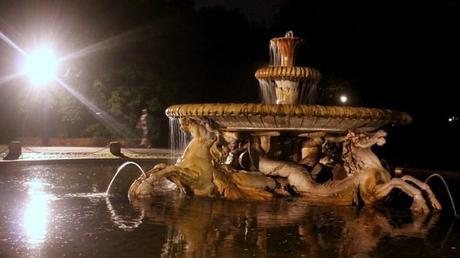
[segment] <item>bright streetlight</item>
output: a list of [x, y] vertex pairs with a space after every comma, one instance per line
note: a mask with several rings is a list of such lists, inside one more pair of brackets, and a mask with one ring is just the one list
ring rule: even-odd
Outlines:
[[344, 104], [345, 103], [348, 101], [348, 97], [345, 95], [341, 95], [339, 99], [340, 99], [340, 102]]
[[[29, 77], [30, 82], [33, 87], [39, 88], [43, 87], [47, 85], [52, 81], [56, 79], [56, 75], [58, 67], [58, 60], [56, 56], [51, 48], [47, 46], [42, 46], [27, 54], [25, 54], [26, 59], [24, 64], [23, 71], [27, 77]], [[48, 107], [46, 102], [44, 98], [41, 98], [42, 102], [42, 106], [41, 110], [42, 114], [42, 145], [48, 145]]]
[[44, 46], [42, 46], [31, 53], [27, 55], [24, 70], [25, 73], [29, 78], [33, 86], [42, 86], [53, 80], [57, 71], [58, 65], [58, 60], [51, 48]]

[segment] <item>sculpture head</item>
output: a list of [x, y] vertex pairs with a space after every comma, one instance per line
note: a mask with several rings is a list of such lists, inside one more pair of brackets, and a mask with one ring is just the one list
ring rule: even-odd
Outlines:
[[367, 136], [361, 137], [363, 139], [359, 140], [364, 144], [370, 144], [374, 145], [375, 144], [379, 146], [383, 146], [386, 142], [385, 136], [386, 138], [387, 134], [386, 132], [382, 130], [375, 131], [377, 132], [367, 134]]
[[386, 132], [382, 130], [378, 130], [378, 131], [371, 133], [358, 133], [351, 131], [346, 135], [345, 139], [357, 147], [364, 148], [369, 148], [376, 144], [376, 145], [381, 146], [385, 144], [386, 143], [386, 139], [385, 138], [387, 134]]
[[378, 130], [375, 134], [376, 140], [376, 144], [379, 146], [381, 146], [385, 144], [386, 143], [386, 139], [384, 138], [388, 135], [387, 134], [386, 132], [382, 130]]
[[222, 135], [224, 140], [227, 144], [229, 149], [232, 150], [236, 149], [238, 145], [238, 142], [240, 138], [240, 135], [236, 132], [223, 132], [223, 134]]
[[179, 118], [180, 126], [180, 130], [181, 130], [186, 133], [190, 132], [190, 123], [189, 119], [185, 118]]
[[191, 134], [193, 139], [204, 139], [215, 140], [216, 136], [214, 131], [211, 131], [211, 129], [209, 125], [206, 121], [198, 120], [200, 119], [185, 118], [181, 118], [179, 119], [181, 127], [180, 128], [183, 132]]

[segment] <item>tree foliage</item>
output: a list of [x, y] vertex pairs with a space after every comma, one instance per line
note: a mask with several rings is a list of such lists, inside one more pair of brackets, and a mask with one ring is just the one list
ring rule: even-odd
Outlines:
[[[246, 19], [239, 11], [216, 7], [196, 10], [191, 1], [106, 1], [81, 1], [70, 3], [63, 7], [64, 12], [74, 9], [79, 11], [69, 15], [68, 20], [81, 23], [74, 28], [75, 34], [65, 33], [66, 41], [71, 42], [70, 52], [80, 53], [62, 63], [60, 76], [72, 89], [73, 93], [56, 84], [46, 90], [48, 95], [32, 105], [29, 100], [24, 101], [22, 116], [25, 117], [39, 109], [46, 110], [47, 121], [54, 121], [46, 124], [52, 135], [70, 137], [88, 136], [101, 137], [139, 137], [141, 132], [135, 128], [143, 108], [147, 108], [152, 118], [153, 136], [160, 146], [167, 144], [166, 138], [168, 121], [163, 112], [169, 105], [190, 102], [244, 101], [255, 100], [257, 96], [257, 84], [252, 75], [256, 68], [257, 52], [252, 51], [259, 44], [260, 30], [249, 25]], [[43, 123], [43, 119], [34, 120], [29, 118], [20, 134], [38, 134], [33, 125]], [[110, 5], [110, 13], [106, 10]]]

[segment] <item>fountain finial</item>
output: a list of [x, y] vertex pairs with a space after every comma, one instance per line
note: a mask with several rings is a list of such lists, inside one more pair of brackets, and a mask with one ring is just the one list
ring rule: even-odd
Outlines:
[[272, 66], [279, 66], [290, 67], [294, 66], [294, 52], [295, 48], [298, 43], [302, 42], [302, 39], [298, 37], [295, 37], [293, 31], [287, 31], [284, 37], [280, 37], [271, 39], [270, 43], [271, 63]]
[[313, 99], [312, 88], [315, 88], [317, 83], [320, 79], [320, 74], [316, 69], [305, 67], [298, 67], [294, 65], [294, 52], [295, 48], [303, 39], [295, 37], [293, 31], [287, 31], [283, 37], [274, 38], [270, 40], [270, 52], [271, 62], [270, 66], [257, 70], [255, 76], [259, 81], [262, 93], [264, 103], [289, 104], [312, 103]]

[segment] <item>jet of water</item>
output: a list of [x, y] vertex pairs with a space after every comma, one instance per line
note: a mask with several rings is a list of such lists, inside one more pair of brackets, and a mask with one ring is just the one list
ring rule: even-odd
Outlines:
[[459, 217], [460, 217], [457, 213], [454, 201], [449, 188], [445, 180], [442, 176], [437, 173], [432, 173], [425, 181], [426, 184], [431, 178], [436, 177], [440, 178], [444, 185], [446, 189], [449, 196], [454, 213], [454, 216], [458, 218]]
[[183, 152], [186, 148], [191, 140], [191, 134], [185, 132], [180, 129], [181, 125], [179, 119], [175, 118], [169, 118], [170, 146], [170, 160], [171, 164], [175, 164], [176, 162], [175, 158], [176, 158], [178, 154], [183, 153]]
[[109, 195], [109, 191], [115, 179], [122, 170], [124, 168], [129, 165], [133, 165], [137, 167], [143, 175], [145, 178], [146, 176], [146, 175], [144, 171], [140, 165], [134, 162], [130, 161], [123, 163], [117, 170], [115, 174], [109, 184], [105, 193], [107, 194], [105, 195]]

